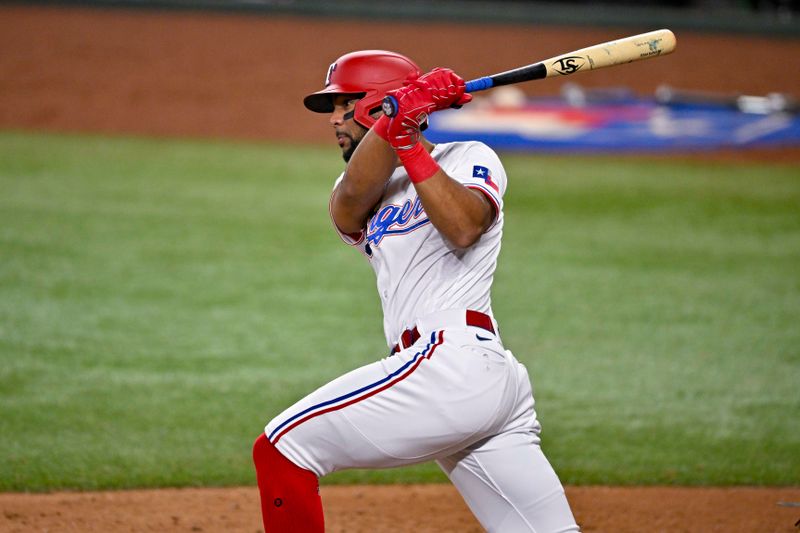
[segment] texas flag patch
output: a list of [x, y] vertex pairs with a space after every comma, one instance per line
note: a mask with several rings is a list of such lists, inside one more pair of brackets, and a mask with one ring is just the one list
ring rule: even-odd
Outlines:
[[486, 184], [492, 188], [499, 193], [499, 188], [497, 184], [493, 179], [490, 171], [487, 167], [476, 165], [473, 168], [473, 178], [478, 178], [484, 180]]

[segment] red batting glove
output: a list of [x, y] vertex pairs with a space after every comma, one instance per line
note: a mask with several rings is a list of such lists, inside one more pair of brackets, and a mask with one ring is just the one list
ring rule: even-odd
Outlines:
[[[402, 88], [396, 90], [388, 91], [386, 95], [393, 95], [398, 101], [402, 98], [406, 107], [423, 109], [427, 107], [432, 107], [432, 99], [428, 106], [424, 105], [427, 98], [425, 92], [427, 84], [418, 81], [418, 78], [412, 77], [407, 77]], [[389, 132], [389, 125], [392, 119], [386, 115], [382, 115], [372, 127], [374, 133], [386, 141], [391, 143]]]
[[436, 110], [436, 103], [429, 88], [429, 84], [417, 79], [407, 80], [405, 85], [399, 89], [386, 92], [397, 100], [397, 112], [390, 122], [387, 133], [390, 144], [397, 150], [406, 150], [411, 148], [418, 142], [420, 127], [427, 119], [428, 114]]
[[434, 110], [440, 110], [452, 107], [460, 107], [472, 100], [472, 95], [465, 92], [465, 81], [453, 71], [450, 69], [438, 67], [418, 78], [418, 81], [425, 83], [430, 94], [431, 99], [436, 106]]
[[385, 141], [389, 142], [388, 132], [388, 128], [391, 121], [390, 117], [382, 113], [371, 128], [373, 132]]
[[430, 112], [436, 110], [436, 105], [426, 84], [417, 80], [411, 80], [403, 87], [388, 93], [397, 99], [397, 114], [390, 120], [387, 130], [387, 139], [395, 151], [413, 183], [419, 183], [433, 176], [439, 170], [439, 166], [419, 141], [421, 125], [425, 122]]

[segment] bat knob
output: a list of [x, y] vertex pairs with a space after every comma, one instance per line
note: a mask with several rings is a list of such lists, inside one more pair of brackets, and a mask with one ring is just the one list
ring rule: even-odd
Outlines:
[[382, 101], [381, 107], [384, 114], [389, 117], [393, 117], [397, 114], [398, 108], [398, 104], [397, 99], [393, 96], [387, 94]]

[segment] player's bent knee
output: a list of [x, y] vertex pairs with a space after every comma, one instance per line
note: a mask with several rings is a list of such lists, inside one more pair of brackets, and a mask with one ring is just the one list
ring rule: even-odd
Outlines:
[[315, 483], [318, 478], [315, 473], [302, 467], [297, 465], [280, 452], [268, 439], [263, 432], [255, 441], [253, 447], [253, 459], [257, 473], [260, 477], [268, 473], [274, 477], [284, 477], [289, 476], [306, 478], [308, 482], [313, 479]]
[[268, 447], [271, 446], [265, 434], [261, 433], [254, 443], [253, 448], [252, 454], [254, 463], [257, 468], [265, 462], [268, 451]]
[[320, 533], [324, 531], [324, 519], [319, 492], [318, 478], [314, 473], [296, 465], [282, 454], [267, 438], [265, 434], [261, 434], [255, 441], [253, 447], [253, 457], [260, 496], [265, 531], [269, 533], [291, 531], [299, 531], [311, 533]]
[[263, 432], [255, 441], [253, 447], [253, 459], [257, 472], [264, 473], [270, 470], [278, 470], [287, 463], [290, 463], [268, 439]]

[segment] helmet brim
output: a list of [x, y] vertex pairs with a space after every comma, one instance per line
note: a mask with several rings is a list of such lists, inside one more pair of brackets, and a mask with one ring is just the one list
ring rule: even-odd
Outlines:
[[344, 94], [362, 98], [367, 93], [363, 92], [356, 92], [344, 90], [338, 86], [332, 85], [322, 90], [308, 95], [303, 100], [305, 107], [311, 111], [318, 113], [330, 113], [334, 111], [333, 100], [335, 96]]

